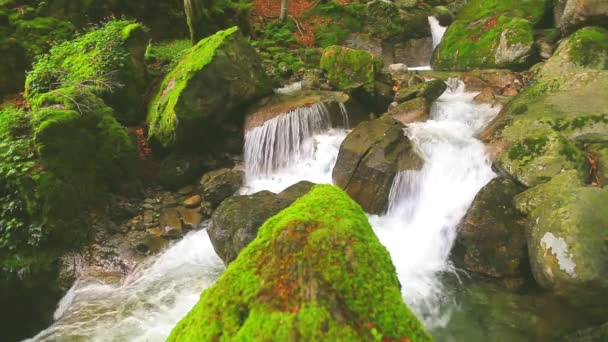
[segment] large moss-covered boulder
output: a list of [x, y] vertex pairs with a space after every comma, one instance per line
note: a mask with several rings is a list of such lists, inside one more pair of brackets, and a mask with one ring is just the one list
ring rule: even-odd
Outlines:
[[235, 260], [240, 251], [256, 238], [259, 229], [267, 219], [289, 206], [299, 197], [307, 193], [314, 184], [309, 182], [302, 182], [294, 185], [277, 194], [267, 191], [262, 191], [251, 195], [237, 196], [231, 197], [223, 201], [214, 213], [208, 231], [210, 238], [215, 250], [222, 260], [227, 264]]
[[548, 0], [503, 1], [497, 0], [471, 0], [466, 3], [446, 32], [442, 41], [435, 51], [432, 61], [433, 68], [439, 70], [467, 70], [479, 68], [502, 68], [523, 69], [532, 65], [537, 59], [537, 52], [534, 46], [534, 29], [546, 15], [548, 8]]
[[602, 25], [608, 28], [608, 3], [603, 0], [557, 0], [555, 2], [554, 13], [556, 25], [564, 33], [569, 33], [583, 26], [598, 25]]
[[157, 94], [150, 106], [147, 119], [149, 127], [149, 139], [166, 149], [171, 149], [177, 147], [191, 149], [208, 149], [214, 146], [221, 146], [229, 134], [235, 134], [234, 129], [230, 130], [227, 126], [233, 126], [239, 132], [244, 116], [243, 107], [255, 100], [271, 92], [272, 86], [262, 67], [261, 61], [256, 52], [239, 32], [238, 28], [232, 27], [202, 40], [190, 50], [187, 54], [164, 79]]
[[597, 27], [586, 27], [577, 31], [566, 39], [562, 41], [552, 58], [548, 60], [542, 71], [543, 74], [550, 77], [566, 71], [574, 71], [578, 68], [597, 69], [604, 70], [608, 69], [608, 29]]
[[608, 254], [605, 249], [608, 238], [608, 213], [605, 208], [608, 201], [608, 190], [596, 187], [584, 186], [575, 171], [567, 171], [553, 178], [550, 182], [537, 186], [518, 195], [516, 201], [518, 209], [527, 214], [529, 219], [527, 230], [529, 255], [533, 274], [538, 283], [543, 287], [551, 290], [569, 300], [572, 304], [585, 307], [590, 311], [598, 313], [606, 313], [606, 299], [605, 294], [608, 289]]
[[263, 340], [297, 341], [366, 341], [375, 340], [404, 341], [431, 341], [432, 339], [403, 302], [398, 279], [388, 253], [374, 234], [363, 211], [343, 192], [332, 186], [321, 184], [279, 214], [271, 218], [261, 227], [257, 237], [227, 269], [219, 280], [202, 294], [199, 302], [176, 326], [167, 340], [172, 341]]
[[515, 207], [514, 199], [524, 188], [509, 179], [500, 177], [493, 180], [480, 190], [459, 227], [458, 232], [456, 253], [459, 259], [467, 270], [502, 280], [506, 285], [517, 286], [523, 282], [524, 273], [528, 268], [527, 250], [525, 230], [525, 217]]
[[333, 182], [348, 193], [367, 213], [378, 214], [382, 213], [387, 209], [390, 190], [394, 179], [399, 172], [407, 170], [416, 170], [422, 168], [423, 159], [415, 152], [413, 143], [404, 134], [405, 125], [388, 116], [383, 116], [382, 118], [371, 121], [361, 123], [351, 132], [341, 144], [337, 160], [332, 173]]
[[144, 100], [145, 76], [144, 55], [148, 40], [145, 27], [129, 21], [110, 21], [103, 27], [88, 33], [74, 40], [54, 46], [48, 54], [41, 57], [34, 65], [26, 80], [26, 97], [34, 107], [43, 105], [48, 94], [58, 89], [65, 88], [63, 92], [55, 92], [53, 96], [61, 96], [65, 97], [87, 91], [101, 97], [115, 110], [115, 114], [120, 121], [131, 123], [137, 122], [143, 118], [144, 110]]
[[373, 92], [377, 74], [381, 72], [383, 66], [381, 59], [376, 58], [370, 53], [363, 50], [359, 50], [338, 46], [330, 46], [324, 50], [320, 63], [320, 68], [327, 73], [327, 77], [332, 86], [340, 90], [351, 90], [362, 87], [368, 91]]

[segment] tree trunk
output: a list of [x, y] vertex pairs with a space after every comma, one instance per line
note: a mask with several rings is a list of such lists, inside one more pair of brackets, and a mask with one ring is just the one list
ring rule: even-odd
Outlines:
[[279, 17], [280, 22], [284, 22], [285, 19], [287, 15], [288, 7], [288, 0], [281, 0], [281, 6], [280, 19]]
[[202, 0], [184, 0], [184, 8], [190, 33], [191, 40], [194, 45], [200, 41], [204, 37], [203, 28], [204, 13], [203, 11], [204, 5]]

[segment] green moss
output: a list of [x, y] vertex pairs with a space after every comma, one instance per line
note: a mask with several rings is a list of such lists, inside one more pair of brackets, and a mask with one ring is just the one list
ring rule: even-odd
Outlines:
[[363, 31], [363, 26], [365, 22], [366, 8], [365, 4], [352, 3], [344, 5], [335, 1], [328, 2], [315, 6], [304, 15], [308, 18], [319, 18], [328, 22], [314, 27], [314, 32], [317, 46], [324, 48], [335, 45], [342, 44], [349, 34], [353, 32], [359, 32]]
[[109, 104], [115, 108], [120, 119], [126, 121], [136, 121], [141, 109], [144, 83], [143, 56], [143, 48], [137, 47], [138, 43], [144, 47], [146, 42], [144, 29], [141, 25], [126, 21], [110, 21], [103, 27], [92, 31], [74, 40], [57, 45], [52, 48], [49, 54], [42, 56], [34, 65], [32, 71], [28, 73], [26, 81], [26, 98], [36, 107], [41, 101], [43, 95], [59, 88], [70, 87], [78, 89], [85, 89], [107, 100]]
[[381, 340], [393, 341], [406, 339], [412, 341], [431, 341], [430, 337], [403, 302], [396, 273], [388, 253], [375, 236], [362, 209], [340, 190], [330, 185], [319, 185], [279, 214], [271, 218], [260, 228], [257, 238], [245, 248], [217, 282], [203, 293], [199, 302], [192, 310], [174, 329], [168, 341], [208, 341], [293, 340], [295, 335], [304, 340], [358, 341]]
[[511, 1], [489, 0], [485, 1], [473, 0], [467, 3], [457, 17], [455, 22], [448, 28], [440, 45], [434, 54], [432, 64], [435, 69], [446, 70], [468, 70], [478, 68], [502, 68], [507, 67], [521, 69], [530, 66], [529, 56], [513, 61], [497, 59], [497, 54], [502, 33], [506, 32], [507, 43], [506, 47], [510, 47], [516, 44], [531, 45], [533, 41], [533, 29], [543, 18], [547, 10], [547, 0], [529, 0], [524, 4]]
[[577, 31], [571, 36], [568, 39], [570, 46], [570, 56], [573, 62], [580, 66], [597, 69], [608, 69], [608, 30], [600, 27], [586, 27]]
[[341, 90], [351, 90], [362, 86], [367, 90], [373, 92], [373, 85], [377, 74], [381, 69], [381, 63], [368, 52], [361, 50], [357, 50], [339, 46], [330, 46], [324, 50], [320, 63], [320, 68], [326, 71], [328, 80], [337, 88]]

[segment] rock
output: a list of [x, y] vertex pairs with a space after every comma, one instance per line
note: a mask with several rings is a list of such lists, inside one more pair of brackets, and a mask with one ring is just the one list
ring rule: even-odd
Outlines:
[[199, 228], [201, 223], [203, 220], [203, 216], [199, 208], [195, 209], [178, 208], [183, 228], [189, 230], [194, 230]]
[[165, 188], [174, 190], [184, 186], [194, 180], [207, 169], [211, 168], [215, 164], [215, 160], [195, 153], [172, 153], [161, 161], [160, 170], [160, 182]]
[[435, 100], [440, 97], [447, 88], [447, 85], [441, 80], [432, 80], [427, 82], [421, 83], [401, 89], [395, 94], [395, 102], [400, 103], [411, 100], [418, 97], [422, 97], [426, 99], [429, 103]]
[[603, 325], [590, 328], [584, 329], [568, 335], [558, 341], [565, 342], [602, 342], [608, 340], [608, 323], [601, 324]]
[[489, 87], [485, 87], [479, 94], [475, 96], [473, 100], [478, 103], [485, 104], [495, 104], [496, 102], [496, 98], [493, 89]]
[[3, 61], [0, 65], [0, 98], [3, 98], [8, 95], [16, 94], [23, 90], [23, 85], [25, 82], [25, 71], [28, 67], [26, 56], [26, 52], [22, 45], [18, 41], [11, 39], [6, 39], [0, 38], [0, 53], [3, 57]]
[[307, 90], [319, 90], [321, 86], [322, 80], [322, 71], [318, 69], [307, 69], [304, 73], [302, 80], [302, 89]]
[[[73, 40], [62, 43], [60, 48], [52, 49], [50, 53], [39, 59], [34, 65], [26, 80], [26, 98], [35, 107], [57, 103], [58, 97], [63, 103], [66, 95], [83, 108], [92, 107], [73, 94], [90, 92], [94, 95], [102, 98], [107, 105], [115, 110], [114, 114], [120, 122], [132, 124], [143, 120], [144, 104], [143, 94], [146, 86], [144, 56], [148, 40], [146, 29], [141, 25], [126, 21], [109, 21], [105, 26]], [[103, 60], [108, 63], [99, 63]]]
[[572, 32], [577, 29], [584, 26], [603, 25], [604, 27], [608, 27], [608, 3], [602, 0], [557, 0], [554, 9], [554, 14], [556, 25], [562, 32], [566, 34]]
[[359, 124], [346, 138], [341, 144], [339, 154], [332, 175], [333, 180], [336, 185], [343, 189], [369, 213], [374, 214], [380, 214], [386, 210], [388, 203], [388, 197], [393, 180], [398, 172], [406, 170], [416, 170], [422, 167], [423, 161], [414, 150], [411, 142], [404, 134], [404, 125], [389, 117], [385, 116], [379, 119]]
[[183, 205], [187, 208], [195, 208], [201, 205], [202, 199], [200, 195], [194, 195], [184, 200]]
[[608, 202], [608, 190], [595, 187], [583, 186], [576, 171], [571, 170], [561, 173], [548, 182], [537, 186], [518, 195], [516, 199], [517, 208], [528, 215], [527, 239], [532, 272], [539, 285], [564, 297], [573, 305], [583, 307], [587, 311], [605, 317], [607, 310], [605, 293], [608, 289], [608, 255], [606, 251], [606, 241], [608, 241], [608, 213], [605, 209]]
[[189, 195], [193, 193], [196, 189], [196, 186], [191, 184], [181, 188], [178, 190], [178, 194], [183, 195]]
[[447, 7], [443, 6], [435, 6], [432, 11], [432, 15], [438, 20], [440, 25], [446, 27], [450, 25], [453, 21], [454, 20], [454, 16], [450, 10]]
[[420, 97], [402, 103], [390, 108], [387, 114], [392, 118], [399, 121], [404, 124], [408, 124], [408, 123], [425, 121], [429, 118], [431, 106], [428, 100], [424, 98]]
[[514, 197], [525, 189], [508, 178], [495, 178], [480, 190], [458, 228], [457, 246], [456, 248], [460, 263], [469, 271], [478, 273], [501, 280], [522, 279], [528, 270], [527, 250], [525, 228], [525, 217], [515, 208]]
[[262, 191], [251, 195], [231, 197], [222, 202], [212, 216], [208, 231], [210, 238], [215, 250], [227, 265], [234, 260], [243, 248], [249, 244], [257, 236], [258, 230], [265, 221], [269, 218], [290, 205], [300, 197], [308, 193], [314, 184], [306, 181], [302, 181], [291, 186], [277, 194], [267, 191]]
[[153, 223], [154, 221], [154, 211], [152, 210], [145, 210], [143, 216], [143, 222], [145, 225], [149, 225]]
[[389, 72], [393, 73], [402, 72], [407, 72], [408, 70], [408, 66], [402, 63], [397, 63], [395, 64], [390, 64], [388, 67]]
[[261, 126], [267, 121], [282, 115], [296, 110], [302, 108], [311, 107], [319, 104], [326, 109], [333, 127], [345, 127], [346, 123], [340, 105], [346, 105], [353, 101], [348, 94], [342, 92], [326, 91], [314, 91], [306, 90], [292, 93], [288, 95], [276, 95], [263, 99], [250, 108], [247, 112], [245, 123], [245, 132], [257, 127]]
[[163, 237], [172, 239], [179, 238], [183, 235], [181, 217], [179, 211], [175, 208], [164, 208], [160, 214], [159, 221]]
[[241, 187], [244, 181], [244, 172], [239, 170], [234, 170], [225, 168], [206, 173], [200, 180], [200, 191], [202, 200], [209, 203], [213, 209], [220, 205], [223, 200], [235, 194]]
[[150, 235], [141, 239], [135, 243], [135, 247], [136, 251], [142, 254], [147, 255], [153, 255], [157, 254], [163, 250], [164, 250], [167, 245], [167, 240], [162, 238], [158, 236], [150, 236]]
[[565, 40], [560, 43], [552, 58], [549, 59], [543, 68], [544, 74], [555, 74], [569, 70], [573, 71], [580, 67], [592, 69], [608, 70], [608, 29], [597, 27], [586, 27], [577, 31]]
[[226, 150], [226, 143], [230, 137], [240, 131], [240, 125], [234, 123], [243, 119], [243, 107], [272, 92], [272, 85], [265, 73], [258, 55], [241, 34], [237, 28], [233, 27], [206, 38], [193, 47], [165, 78], [150, 106], [147, 119], [149, 127], [149, 140], [166, 149], [197, 150], [203, 148], [208, 151]]
[[526, 6], [513, 2], [503, 2], [499, 4], [491, 1], [473, 0], [467, 2], [462, 10], [457, 14], [456, 19], [448, 28], [441, 43], [434, 52], [431, 64], [434, 70], [458, 70], [462, 71], [476, 69], [498, 69], [503, 68], [524, 70], [534, 64], [538, 59], [537, 51], [534, 47], [534, 27], [546, 16], [547, 0], [532, 0], [527, 2]]
[[572, 142], [566, 139], [561, 134], [549, 129], [539, 129], [534, 133], [530, 133], [521, 141], [516, 143], [509, 148], [507, 152], [502, 154], [497, 161], [499, 168], [505, 171], [522, 184], [529, 187], [545, 182], [566, 170], [578, 170], [582, 180], [587, 160], [583, 152]]
[[362, 87], [368, 92], [373, 93], [375, 80], [377, 75], [382, 69], [382, 61], [366, 51], [352, 49], [339, 46], [330, 46], [324, 50], [320, 63], [320, 68], [327, 73], [327, 77], [333, 87], [339, 90], [351, 90]]
[[242, 249], [255, 239], [259, 229], [266, 220], [291, 204], [289, 201], [279, 198], [275, 194], [268, 191], [263, 191], [251, 195], [230, 197], [223, 201], [213, 214], [208, 229], [209, 236], [216, 252], [227, 265], [234, 260]]
[[576, 142], [581, 145], [587, 155], [589, 161], [595, 163], [595, 165], [590, 165], [590, 173], [587, 182], [593, 185], [598, 185], [602, 187], [608, 185], [608, 135], [604, 134], [590, 134], [577, 137]]
[[432, 341], [431, 337], [403, 302], [398, 279], [388, 253], [375, 236], [362, 210], [343, 192], [329, 185], [314, 187], [312, 191], [287, 209], [264, 224], [257, 237], [238, 257], [215, 284], [203, 293], [199, 302], [174, 328], [167, 341], [181, 341], [185, 339], [208, 341], [223, 339], [233, 340], [243, 336], [254, 336], [260, 340], [281, 340], [300, 339], [308, 341], [367, 341], [377, 339], [379, 335], [388, 340]]

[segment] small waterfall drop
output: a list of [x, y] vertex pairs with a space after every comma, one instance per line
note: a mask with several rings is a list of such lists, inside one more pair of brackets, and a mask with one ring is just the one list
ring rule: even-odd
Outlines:
[[438, 19], [433, 16], [428, 16], [428, 20], [431, 30], [433, 45], [433, 49], [434, 49], [438, 46], [442, 39], [444, 34], [447, 29], [447, 27], [441, 26], [438, 20]]
[[[326, 105], [322, 103], [318, 103], [309, 107], [302, 107], [276, 117], [267, 121], [261, 126], [252, 129], [245, 134], [244, 158], [246, 174], [246, 186], [242, 192], [249, 193], [261, 190], [267, 190], [278, 192], [302, 179], [317, 183], [331, 183], [331, 171], [335, 162], [340, 144], [346, 135], [346, 130], [341, 128], [332, 128], [330, 113]], [[344, 127], [350, 127], [349, 119], [345, 104], [339, 103], [339, 107]]]

